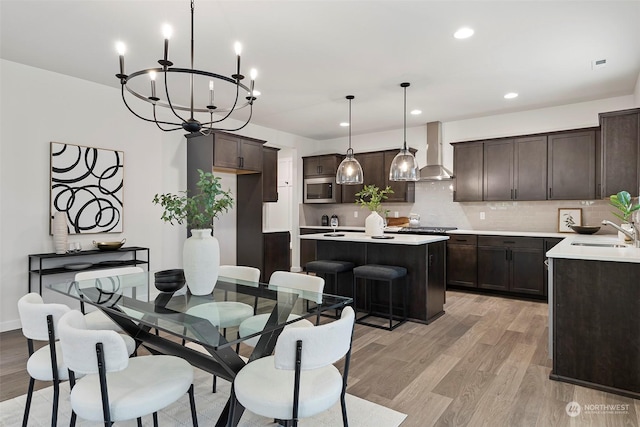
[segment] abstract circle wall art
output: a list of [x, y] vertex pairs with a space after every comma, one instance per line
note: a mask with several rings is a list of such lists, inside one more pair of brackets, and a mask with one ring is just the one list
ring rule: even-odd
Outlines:
[[69, 234], [81, 234], [111, 232], [116, 233], [123, 231], [123, 198], [124, 152], [55, 142], [51, 142], [51, 191], [50, 195], [51, 219], [56, 212], [66, 212]]

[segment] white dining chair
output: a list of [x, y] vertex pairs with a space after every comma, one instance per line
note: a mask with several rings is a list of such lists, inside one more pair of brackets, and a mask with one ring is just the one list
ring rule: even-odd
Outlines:
[[[51, 381], [53, 385], [52, 426], [57, 425], [57, 417], [59, 397], [59, 382], [69, 379], [67, 366], [64, 362], [58, 338], [58, 323], [61, 317], [72, 309], [63, 304], [45, 303], [39, 293], [29, 293], [18, 300], [18, 308], [23, 334], [27, 340], [29, 356], [27, 363], [27, 371], [30, 377], [23, 419], [23, 426], [27, 426], [35, 381]], [[132, 354], [136, 347], [135, 341], [130, 336], [122, 335], [119, 337], [125, 344], [128, 354]], [[49, 344], [34, 352], [34, 341], [45, 341]]]
[[[281, 292], [298, 292], [308, 300], [311, 300], [317, 304], [322, 303], [322, 296], [325, 280], [318, 276], [314, 276], [284, 271], [274, 271], [269, 280], [269, 284], [279, 288]], [[272, 313], [263, 313], [251, 317], [242, 322], [239, 327], [239, 337], [243, 338], [258, 333], [264, 329], [271, 314]], [[313, 323], [305, 319], [301, 319], [288, 325], [284, 329], [293, 328], [299, 328], [312, 327]], [[243, 340], [242, 343], [254, 348], [259, 341], [260, 335]], [[290, 314], [286, 321], [291, 321], [302, 317], [295, 314]], [[318, 324], [319, 317], [316, 321]]]
[[175, 402], [187, 393], [189, 397], [193, 425], [197, 427], [197, 419], [193, 387], [194, 368], [186, 361], [178, 357], [165, 355], [141, 356], [130, 359], [123, 342], [114, 330], [92, 330], [88, 329], [81, 311], [73, 310], [62, 316], [59, 323], [59, 330], [62, 353], [70, 374], [72, 416], [70, 425], [74, 427], [77, 416], [89, 421], [104, 422], [105, 426], [109, 426], [118, 421], [136, 419], [141, 426], [141, 416], [153, 414], [154, 425], [157, 425], [157, 411]]
[[[77, 283], [79, 281], [95, 279], [98, 287], [106, 288], [111, 291], [113, 291], [121, 287], [120, 278], [116, 277], [131, 274], [140, 273], [144, 271], [141, 267], [121, 267], [117, 268], [77, 272], [74, 279]], [[85, 319], [89, 329], [104, 330], [113, 330], [122, 333], [122, 329], [112, 320], [100, 310], [94, 310], [85, 314]], [[85, 313], [84, 304], [81, 303], [81, 310]]]
[[[200, 304], [187, 310], [186, 314], [206, 319], [212, 324], [223, 330], [226, 336], [226, 328], [238, 326], [245, 320], [255, 314], [255, 308], [257, 303], [257, 299], [253, 306], [241, 302], [233, 301], [217, 301]], [[225, 277], [235, 279], [242, 280], [244, 285], [252, 285], [259, 286], [260, 270], [256, 268], [247, 266], [221, 265], [219, 269], [219, 277]], [[183, 345], [206, 354], [210, 354], [204, 347], [196, 343], [183, 341]], [[212, 391], [216, 393], [216, 377], [214, 374], [213, 379]]]
[[[310, 328], [286, 328], [277, 339], [274, 355], [254, 360], [240, 370], [233, 382], [230, 420], [234, 416], [235, 400], [248, 410], [256, 414], [273, 419], [286, 421], [286, 425], [297, 426], [298, 419], [310, 417], [327, 410], [337, 402], [341, 402], [343, 425], [347, 426], [348, 422], [345, 399], [355, 315], [352, 307], [348, 306], [342, 310], [341, 318], [330, 323]], [[342, 375], [333, 364], [344, 357], [345, 361]]]

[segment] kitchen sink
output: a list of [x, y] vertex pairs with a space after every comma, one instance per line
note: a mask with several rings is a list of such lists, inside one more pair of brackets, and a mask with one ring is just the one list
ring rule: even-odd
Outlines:
[[623, 248], [627, 247], [627, 245], [618, 243], [601, 243], [581, 242], [574, 242], [570, 245], [579, 246], [598, 247], [619, 248]]

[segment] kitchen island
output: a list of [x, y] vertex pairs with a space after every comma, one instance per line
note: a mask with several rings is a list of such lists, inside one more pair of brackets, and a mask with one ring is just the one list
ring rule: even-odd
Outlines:
[[640, 249], [629, 246], [617, 247], [621, 243], [613, 236], [578, 236], [568, 237], [548, 252], [549, 264], [549, 346], [554, 365], [549, 378], [640, 399], [640, 291]]
[[[300, 239], [315, 241], [316, 247], [316, 260], [339, 260], [353, 262], [356, 266], [368, 264], [379, 264], [400, 266], [407, 268], [409, 320], [428, 324], [444, 314], [445, 290], [445, 264], [447, 236], [385, 234], [386, 239], [376, 239], [359, 232], [340, 232], [341, 236], [332, 236], [328, 233], [300, 235]], [[337, 293], [341, 295], [352, 296], [352, 282], [345, 281], [344, 276], [338, 287]], [[381, 304], [388, 303], [388, 298], [383, 291], [372, 296]], [[401, 289], [395, 289], [393, 301], [401, 301]], [[364, 301], [363, 295], [358, 294], [358, 301]], [[401, 312], [398, 307], [397, 314]]]

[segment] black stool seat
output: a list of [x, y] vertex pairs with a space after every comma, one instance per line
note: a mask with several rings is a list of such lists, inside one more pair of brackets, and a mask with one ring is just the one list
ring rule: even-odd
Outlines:
[[[393, 330], [401, 324], [407, 321], [407, 283], [406, 278], [408, 269], [398, 266], [371, 264], [355, 267], [353, 270], [353, 294], [356, 323], [388, 330]], [[387, 313], [379, 313], [373, 310], [374, 303], [371, 300], [371, 296], [366, 297], [366, 295], [371, 293], [367, 291], [371, 286], [371, 282], [385, 282], [387, 286], [388, 298]], [[365, 292], [365, 300], [369, 300], [368, 307], [369, 305], [368, 313], [362, 317], [358, 317], [357, 288], [357, 283], [358, 279], [364, 279], [365, 283], [364, 294]], [[393, 314], [394, 306], [393, 302], [394, 284], [395, 279], [402, 279], [402, 303], [401, 307], [402, 313], [402, 318]], [[366, 322], [365, 319], [369, 317], [384, 317], [389, 320], [388, 327], [376, 323]], [[381, 307], [383, 304], [374, 304]]]
[[332, 260], [318, 260], [306, 263], [305, 267], [308, 272], [321, 273], [337, 273], [349, 271], [354, 268], [354, 263], [346, 261]]
[[359, 266], [353, 269], [353, 273], [356, 277], [360, 278], [376, 280], [393, 280], [407, 275], [407, 269], [403, 267], [384, 265], [370, 264], [368, 265]]

